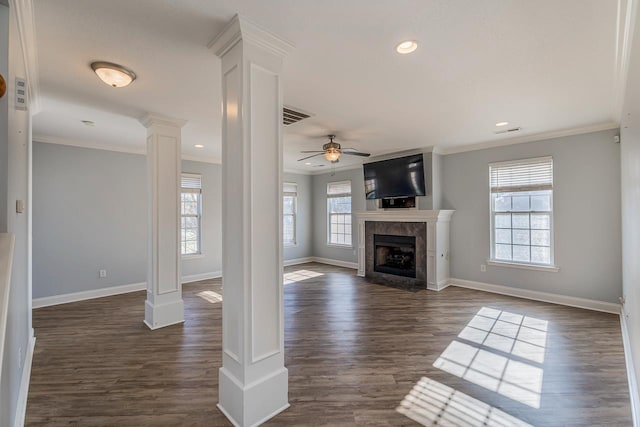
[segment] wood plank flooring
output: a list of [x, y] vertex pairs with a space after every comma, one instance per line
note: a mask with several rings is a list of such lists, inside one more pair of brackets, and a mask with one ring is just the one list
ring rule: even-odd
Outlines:
[[[618, 316], [451, 287], [440, 292], [422, 291], [414, 293], [369, 283], [352, 270], [318, 264], [305, 264], [287, 268], [285, 292], [285, 342], [291, 407], [268, 422], [270, 426], [428, 425], [565, 426], [631, 426], [631, 418], [620, 328]], [[34, 310], [33, 320], [37, 338], [27, 410], [27, 425], [138, 426], [230, 426], [217, 409], [218, 369], [221, 363], [221, 283], [216, 280], [184, 285], [186, 323], [150, 332], [143, 324], [145, 292], [140, 292]]]

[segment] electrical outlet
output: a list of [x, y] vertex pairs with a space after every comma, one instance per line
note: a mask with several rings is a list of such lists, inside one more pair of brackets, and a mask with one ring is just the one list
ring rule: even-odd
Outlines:
[[99, 271], [99, 277], [102, 278], [106, 278], [107, 276], [107, 271], [104, 269], [100, 270]]
[[480, 269], [481, 272], [486, 272], [486, 266], [485, 264], [481, 264]]

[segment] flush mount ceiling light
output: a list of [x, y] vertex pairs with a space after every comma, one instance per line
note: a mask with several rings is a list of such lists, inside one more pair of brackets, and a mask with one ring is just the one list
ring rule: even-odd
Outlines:
[[509, 124], [509, 122], [503, 121], [501, 122], [497, 122], [495, 126], [498, 127], [500, 127], [505, 126]]
[[396, 51], [400, 54], [408, 54], [413, 52], [417, 49], [418, 45], [419, 44], [415, 41], [411, 40], [407, 41], [404, 41], [397, 45], [396, 47]]
[[91, 67], [101, 80], [106, 84], [115, 88], [125, 87], [132, 83], [136, 79], [136, 75], [133, 71], [129, 70], [122, 66], [112, 63], [99, 61], [91, 63]]
[[204, 145], [200, 144], [195, 144], [194, 147], [200, 149], [204, 148]]

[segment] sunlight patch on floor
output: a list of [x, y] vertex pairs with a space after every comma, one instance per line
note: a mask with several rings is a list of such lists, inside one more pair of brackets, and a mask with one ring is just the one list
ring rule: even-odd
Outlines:
[[222, 302], [222, 295], [216, 292], [210, 291], [202, 291], [196, 294], [196, 295], [206, 301], [213, 304], [216, 303]]
[[531, 427], [531, 425], [496, 408], [443, 384], [428, 378], [424, 376], [413, 388], [396, 409], [396, 411], [424, 426], [430, 426], [434, 425], [445, 426], [473, 427], [478, 426], [513, 427]]
[[541, 366], [545, 357], [548, 321], [484, 307], [474, 317], [458, 335], [459, 340], [453, 340], [433, 365], [439, 369], [534, 408], [539, 408], [543, 377], [543, 370]]
[[299, 270], [291, 272], [284, 274], [284, 285], [298, 282], [318, 277], [325, 275], [322, 273], [306, 270]]

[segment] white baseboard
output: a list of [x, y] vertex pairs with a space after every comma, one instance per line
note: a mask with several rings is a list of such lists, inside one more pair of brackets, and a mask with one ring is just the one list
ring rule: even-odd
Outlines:
[[616, 314], [620, 314], [620, 305], [618, 304], [587, 299], [537, 291], [516, 288], [505, 286], [452, 278], [448, 280], [450, 285], [510, 296], [539, 301], [562, 305], [598, 311]]
[[[81, 301], [139, 291], [146, 290], [146, 282], [115, 286], [93, 290], [65, 294], [39, 298], [34, 298], [32, 302], [33, 309], [39, 308]], [[221, 271], [183, 276], [182, 284], [221, 277]]]
[[640, 427], [640, 391], [638, 388], [635, 366], [633, 360], [632, 352], [626, 316], [623, 309], [620, 315], [621, 330], [622, 334], [628, 383], [630, 395], [631, 409], [633, 420], [633, 427]]
[[220, 271], [216, 271], [214, 272], [205, 273], [183, 276], [182, 279], [182, 284], [190, 283], [205, 280], [213, 279], [222, 277], [222, 272]]
[[446, 279], [438, 282], [436, 286], [431, 285], [427, 284], [427, 289], [430, 290], [436, 291], [440, 291], [446, 288], [451, 285], [451, 284], [450, 280]]
[[33, 356], [36, 338], [32, 335], [29, 341], [23, 364], [23, 370], [17, 403], [15, 420], [14, 425], [16, 427], [23, 427], [25, 422], [30, 379]]
[[283, 261], [283, 266], [291, 266], [306, 263], [313, 262], [315, 258], [311, 257], [304, 257], [302, 258], [298, 258], [294, 259], [286, 260]]
[[141, 283], [137, 283], [110, 287], [93, 290], [71, 293], [39, 298], [34, 298], [32, 302], [33, 309], [63, 304], [116, 295], [139, 291], [146, 290], [146, 282]]
[[324, 264], [342, 267], [346, 268], [355, 269], [357, 270], [358, 266], [358, 264], [354, 262], [349, 262], [338, 260], [324, 258], [318, 257], [311, 257], [313, 262], [316, 262]]

